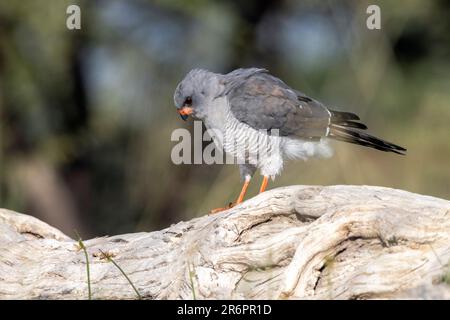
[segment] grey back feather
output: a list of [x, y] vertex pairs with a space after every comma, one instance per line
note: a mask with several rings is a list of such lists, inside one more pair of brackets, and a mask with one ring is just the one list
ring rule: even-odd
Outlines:
[[281, 80], [271, 75], [264, 69], [250, 68], [252, 69], [238, 69], [224, 76], [226, 90], [223, 92], [227, 95], [231, 111], [238, 120], [258, 130], [263, 129], [269, 130], [274, 129], [278, 129], [281, 136], [295, 136], [307, 139], [316, 139], [327, 134], [330, 118], [330, 114], [326, 108], [319, 102], [308, 97], [302, 93], [292, 89]]

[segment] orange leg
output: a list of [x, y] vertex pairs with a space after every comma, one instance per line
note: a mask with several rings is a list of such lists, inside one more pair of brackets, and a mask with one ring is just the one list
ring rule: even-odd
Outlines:
[[264, 176], [263, 179], [260, 189], [260, 193], [264, 192], [266, 189], [268, 182], [268, 177], [266, 176]]
[[250, 181], [250, 179], [246, 179], [243, 185], [242, 189], [238, 198], [236, 202], [236, 204], [243, 202], [244, 197], [247, 191]]
[[229, 209], [235, 205], [243, 202], [244, 197], [247, 191], [250, 181], [250, 179], [246, 179], [244, 183], [239, 196], [235, 204], [230, 203], [228, 207], [218, 208], [211, 210], [209, 214], [213, 214], [218, 213], [225, 210]]

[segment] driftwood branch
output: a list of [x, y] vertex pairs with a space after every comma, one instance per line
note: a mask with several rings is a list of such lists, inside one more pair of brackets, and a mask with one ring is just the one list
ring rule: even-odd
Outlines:
[[[358, 186], [291, 186], [266, 192], [228, 211], [175, 224], [164, 230], [148, 233], [137, 233], [91, 239], [84, 242], [89, 255], [92, 293], [94, 299], [136, 299], [136, 294], [126, 279], [114, 265], [102, 256], [101, 251], [112, 257], [128, 276], [144, 299], [192, 299], [194, 294], [199, 299], [252, 299], [257, 298], [282, 299], [426, 298], [450, 298], [449, 272], [450, 248], [450, 201], [387, 188]], [[35, 218], [6, 210], [0, 210], [0, 299], [87, 299], [86, 260], [76, 241]]]

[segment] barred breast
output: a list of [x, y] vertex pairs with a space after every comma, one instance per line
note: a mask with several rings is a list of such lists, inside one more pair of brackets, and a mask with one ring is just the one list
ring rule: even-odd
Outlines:
[[327, 156], [330, 152], [327, 142], [323, 140], [316, 142], [310, 141], [306, 141], [293, 137], [280, 137], [277, 130], [256, 130], [235, 118], [228, 106], [228, 102], [225, 99], [216, 101], [212, 108], [215, 112], [210, 113], [204, 121], [216, 146], [223, 151], [229, 156], [233, 157], [234, 163], [239, 164], [252, 164], [259, 168], [262, 175], [273, 177], [281, 173], [285, 159], [305, 159], [315, 156]]
[[241, 122], [235, 118], [233, 114], [229, 111], [226, 118], [226, 123], [224, 133], [223, 148], [226, 153], [233, 156], [236, 160], [238, 164], [251, 164], [260, 169], [263, 175], [274, 177], [281, 172], [283, 165], [283, 161], [282, 152], [280, 148], [281, 139], [276, 131], [260, 130], [256, 130], [246, 124]]

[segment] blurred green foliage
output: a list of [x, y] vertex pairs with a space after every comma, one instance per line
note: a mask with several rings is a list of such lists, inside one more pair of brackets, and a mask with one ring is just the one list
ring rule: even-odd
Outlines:
[[[73, 236], [74, 227], [86, 236], [159, 229], [182, 219], [188, 219], [234, 200], [240, 189], [238, 169], [233, 166], [173, 165], [170, 159], [172, 129], [180, 127], [192, 128], [191, 123], [181, 122], [173, 106], [172, 96], [176, 85], [190, 68], [201, 67], [224, 73], [239, 67], [265, 67], [291, 85], [327, 104], [358, 113], [374, 134], [408, 148], [408, 156], [402, 157], [335, 142], [335, 157], [331, 160], [315, 160], [290, 163], [271, 187], [295, 184], [359, 184], [387, 186], [450, 199], [450, 21], [450, 1], [252, 1], [113, 0], [109, 1], [76, 1], [26, 0], [0, 3], [0, 206], [37, 216]], [[66, 28], [66, 9], [69, 4], [79, 4], [82, 14], [82, 29], [74, 31]], [[366, 9], [369, 4], [377, 4], [381, 7], [382, 30], [366, 29]], [[248, 195], [257, 193], [260, 178], [256, 175]]]

